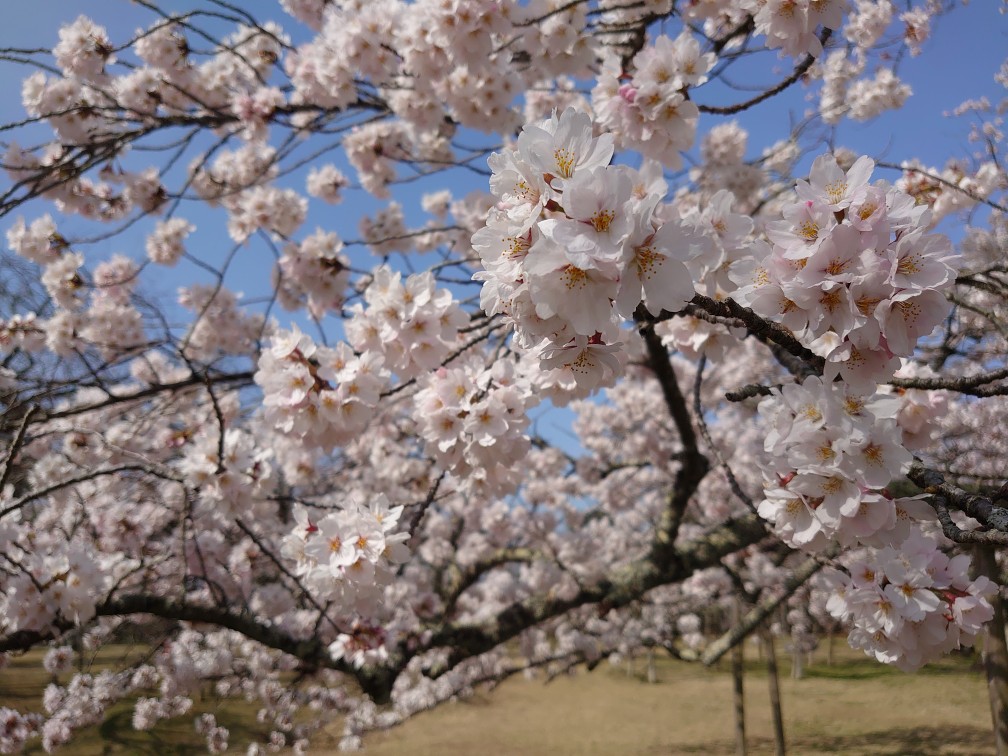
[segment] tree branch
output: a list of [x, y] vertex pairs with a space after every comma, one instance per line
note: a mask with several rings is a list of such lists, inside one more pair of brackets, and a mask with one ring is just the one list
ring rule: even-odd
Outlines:
[[700, 659], [705, 666], [712, 665], [747, 636], [782, 604], [789, 597], [813, 575], [817, 572], [839, 551], [834, 546], [826, 555], [809, 558], [795, 570], [785, 583], [780, 593], [759, 603], [743, 617], [741, 621], [707, 647]]
[[[988, 497], [972, 494], [945, 482], [944, 476], [939, 472], [925, 468], [920, 460], [915, 459], [907, 476], [913, 482], [929, 494], [938, 499], [938, 505], [946, 508], [953, 507], [972, 517], [988, 528], [1001, 533], [1008, 533], [1008, 509], [997, 505]], [[973, 542], [980, 542], [971, 536]]]

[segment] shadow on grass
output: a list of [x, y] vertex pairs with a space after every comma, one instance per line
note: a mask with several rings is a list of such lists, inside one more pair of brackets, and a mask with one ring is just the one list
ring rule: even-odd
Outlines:
[[945, 659], [928, 665], [913, 673], [907, 673], [893, 667], [878, 663], [873, 659], [866, 657], [862, 660], [848, 661], [835, 666], [819, 665], [807, 667], [803, 670], [805, 676], [811, 678], [849, 680], [865, 680], [904, 676], [910, 674], [920, 677], [960, 676], [972, 673], [982, 676], [983, 672], [979, 666], [973, 665], [969, 657]]
[[[922, 754], [954, 754], [958, 756], [986, 756], [992, 752], [992, 735], [989, 729], [959, 725], [938, 727], [908, 728], [896, 728], [855, 735], [788, 738], [787, 745], [789, 752], [805, 754], [843, 754], [847, 756], [918, 756]], [[673, 746], [672, 754], [688, 754], [731, 753], [734, 746], [723, 741], [713, 748], [711, 743]], [[747, 746], [752, 753], [772, 753], [775, 747], [771, 738], [747, 738]]]
[[804, 677], [811, 678], [845, 680], [864, 680], [893, 677], [893, 670], [876, 663], [863, 665], [847, 664], [835, 667], [817, 667], [807, 668], [803, 671]]
[[[165, 723], [154, 732], [138, 731], [132, 727], [132, 711], [126, 710], [109, 715], [99, 727], [99, 733], [104, 744], [106, 753], [131, 753], [140, 755], [191, 756], [206, 752], [205, 742], [191, 743], [177, 742], [177, 738], [165, 733], [164, 729], [173, 730], [174, 722]], [[195, 730], [191, 723], [189, 729]]]
[[[82, 729], [70, 743], [57, 751], [68, 756], [194, 756], [207, 753], [206, 739], [195, 731], [194, 720], [197, 712], [160, 722], [148, 732], [135, 730], [132, 723], [133, 703], [120, 703], [112, 707], [101, 724]], [[265, 740], [268, 734], [257, 728], [254, 716], [223, 710], [216, 710], [218, 725], [228, 728], [231, 742], [230, 752], [241, 752], [248, 742]], [[39, 740], [31, 740], [23, 752], [29, 756], [42, 756], [45, 752]]]

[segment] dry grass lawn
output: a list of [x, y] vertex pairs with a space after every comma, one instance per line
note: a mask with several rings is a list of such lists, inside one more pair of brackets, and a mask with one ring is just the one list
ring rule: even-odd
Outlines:
[[[392, 732], [370, 734], [365, 740], [365, 756], [649, 756], [677, 754], [734, 754], [730, 675], [726, 665], [712, 670], [659, 657], [657, 684], [646, 683], [643, 659], [638, 659], [634, 674], [604, 663], [591, 673], [582, 669], [553, 681], [511, 679], [497, 688], [417, 716]], [[789, 754], [862, 754], [866, 756], [991, 754], [989, 709], [984, 678], [973, 657], [953, 656], [912, 676], [886, 668], [852, 651], [838, 638], [836, 663], [827, 667], [819, 657], [801, 680], [790, 679], [788, 658], [781, 658], [781, 689]], [[132, 705], [125, 701], [113, 707], [104, 723], [82, 732], [80, 739], [58, 753], [76, 756], [99, 754], [150, 754], [154, 756], [206, 753], [203, 739], [194, 732], [191, 715], [161, 724], [151, 733], [131, 729]], [[773, 754], [773, 746], [765, 669], [747, 644], [746, 723], [750, 754]], [[0, 706], [37, 709], [48, 677], [40, 668], [40, 652], [33, 652], [0, 669]], [[257, 706], [240, 701], [217, 702], [211, 698], [197, 703], [196, 711], [213, 711], [232, 734], [230, 753], [243, 753], [248, 742], [266, 735], [254, 718]], [[95, 670], [120, 662], [128, 647], [108, 647], [93, 661]], [[339, 729], [318, 737], [313, 742], [312, 754], [334, 754]], [[37, 739], [27, 753], [43, 753]]]
[[[659, 661], [657, 684], [648, 684], [643, 678], [643, 660], [637, 661], [638, 675], [628, 676], [625, 669], [603, 664], [591, 673], [584, 671], [548, 683], [514, 678], [493, 691], [418, 716], [392, 732], [369, 735], [365, 742], [367, 756], [458, 756], [476, 754], [499, 756], [567, 755], [648, 756], [675, 754], [734, 754], [731, 679], [726, 666], [714, 670], [672, 661]], [[790, 679], [788, 659], [781, 659], [781, 694], [789, 754], [862, 754], [869, 756], [904, 754], [991, 754], [990, 717], [983, 674], [969, 657], [951, 658], [912, 676], [882, 667], [850, 650], [841, 651], [837, 640], [838, 660], [831, 668], [819, 662], [806, 670], [804, 680]], [[752, 754], [772, 754], [774, 750], [765, 668], [751, 660], [745, 681], [747, 743]]]

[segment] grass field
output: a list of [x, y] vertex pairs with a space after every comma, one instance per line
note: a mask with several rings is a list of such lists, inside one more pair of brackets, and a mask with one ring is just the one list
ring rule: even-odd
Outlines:
[[[604, 663], [591, 673], [582, 669], [546, 684], [541, 680], [512, 679], [497, 688], [420, 715], [391, 732], [370, 734], [365, 740], [365, 756], [540, 756], [651, 756], [675, 754], [734, 754], [730, 675], [726, 665], [712, 670], [659, 657], [655, 685], [644, 681], [644, 660], [638, 659], [634, 673]], [[788, 658], [781, 658], [781, 691], [789, 754], [857, 754], [887, 756], [898, 754], [976, 755], [991, 753], [990, 718], [983, 675], [975, 659], [956, 655], [911, 676], [883, 667], [851, 650], [839, 639], [835, 663], [827, 667], [819, 656], [800, 680], [790, 679]], [[84, 730], [81, 739], [58, 753], [80, 756], [87, 754], [127, 754], [176, 755], [205, 753], [203, 741], [193, 730], [193, 715], [162, 724], [151, 732], [136, 732], [131, 727], [132, 707], [126, 702], [114, 707], [104, 724]], [[774, 753], [765, 668], [747, 643], [746, 704], [747, 740], [751, 754]], [[16, 659], [0, 672], [0, 707], [37, 708], [48, 678], [34, 654]], [[196, 711], [213, 711], [222, 725], [231, 729], [231, 753], [243, 753], [248, 742], [262, 733], [255, 719], [256, 706], [239, 701], [221, 705], [209, 700], [197, 703]], [[334, 754], [339, 732], [315, 738], [311, 753]], [[97, 667], [113, 663], [125, 653], [122, 647], [110, 647], [95, 662]], [[28, 753], [43, 753], [37, 739]]]
[[[365, 740], [367, 756], [457, 756], [481, 753], [496, 756], [560, 755], [651, 756], [674, 754], [734, 754], [730, 675], [727, 666], [713, 670], [670, 660], [658, 660], [658, 683], [645, 683], [643, 660], [637, 660], [638, 675], [628, 676], [625, 670], [607, 664], [547, 683], [513, 678], [493, 691], [422, 714], [392, 732], [369, 735]], [[781, 696], [789, 754], [859, 754], [881, 756], [900, 754], [988, 754], [992, 752], [990, 713], [983, 674], [969, 657], [949, 658], [912, 676], [881, 666], [838, 641], [835, 665], [813, 664], [801, 680], [790, 679], [788, 659], [781, 658]], [[747, 743], [751, 754], [772, 754], [774, 750], [765, 667], [752, 658], [747, 666], [745, 689]]]

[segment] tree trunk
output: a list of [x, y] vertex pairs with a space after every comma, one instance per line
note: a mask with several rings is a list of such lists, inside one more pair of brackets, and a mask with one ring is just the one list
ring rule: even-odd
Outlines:
[[791, 673], [792, 678], [798, 680], [803, 678], [803, 663], [802, 654], [797, 644], [793, 641]]
[[[984, 652], [984, 665], [987, 679], [995, 746], [997, 756], [1008, 756], [1008, 648], [1005, 631], [1005, 604], [999, 592], [990, 599], [994, 610], [994, 618], [988, 623]], [[997, 582], [998, 573], [994, 548], [989, 546], [977, 546], [976, 568], [979, 573], [986, 575]]]
[[832, 666], [833, 662], [834, 642], [834, 634], [831, 628], [827, 634], [826, 662], [827, 666]]
[[[733, 683], [733, 699], [735, 724], [736, 756], [746, 756], [744, 712], [743, 679], [744, 665], [743, 643], [739, 642], [731, 650], [731, 660]], [[740, 612], [738, 606], [734, 603], [732, 615], [734, 624], [739, 621]]]
[[785, 741], [782, 711], [780, 696], [778, 668], [773, 638], [768, 628], [764, 625], [760, 631], [761, 646], [764, 650], [766, 657], [770, 701], [774, 732], [775, 746], [775, 756], [785, 756]]
[[653, 684], [657, 682], [657, 678], [655, 660], [655, 652], [653, 647], [648, 647], [647, 654], [647, 682]]

